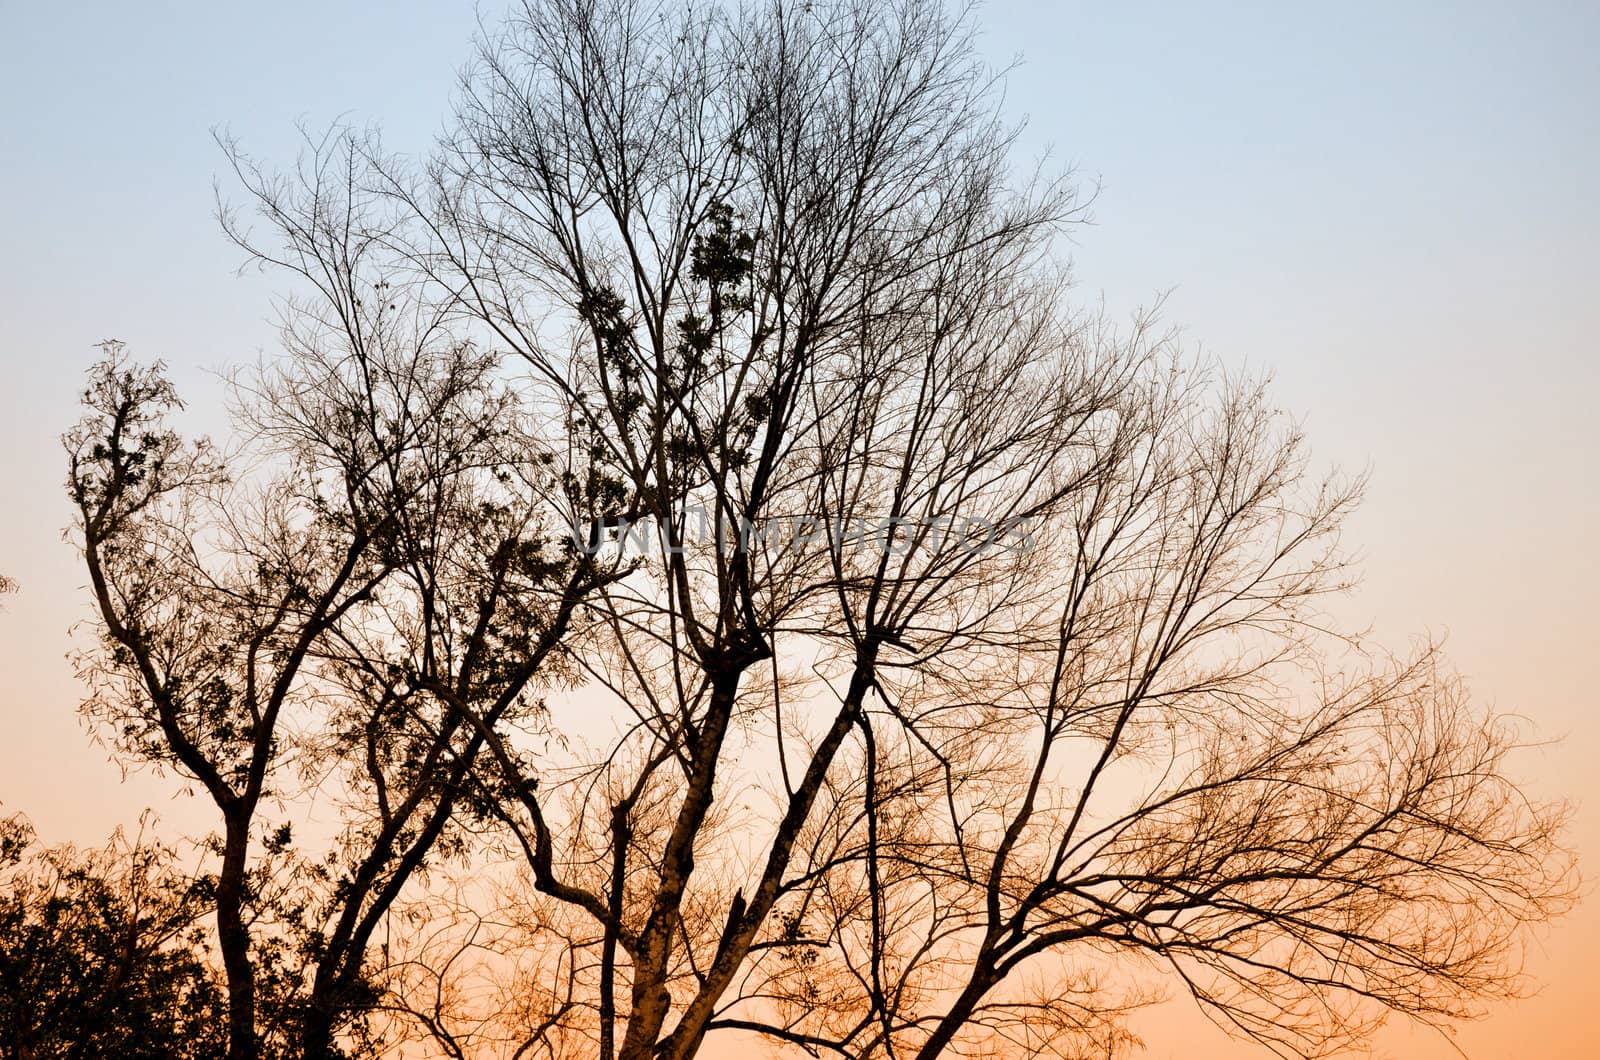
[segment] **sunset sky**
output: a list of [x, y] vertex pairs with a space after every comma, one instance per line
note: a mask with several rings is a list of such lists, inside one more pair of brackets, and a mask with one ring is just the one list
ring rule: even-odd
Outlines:
[[[997, 66], [1021, 58], [1007, 85], [1008, 112], [1029, 118], [1022, 151], [1072, 165], [1098, 197], [1072, 248], [1081, 301], [1124, 315], [1167, 294], [1163, 320], [1220, 363], [1272, 374], [1276, 403], [1301, 419], [1319, 461], [1371, 474], [1368, 497], [1345, 538], [1365, 573], [1360, 589], [1334, 605], [1342, 619], [1395, 647], [1438, 636], [1480, 700], [1525, 719], [1530, 738], [1559, 742], [1522, 754], [1515, 767], [1535, 794], [1577, 802], [1573, 840], [1591, 875], [1600, 843], [1600, 693], [1591, 674], [1600, 655], [1600, 470], [1600, 266], [1600, 61], [1600, 4], [1350, 3], [1288, 12], [1275, 5], [990, 3], [982, 49]], [[77, 719], [70, 628], [88, 616], [84, 579], [69, 543], [59, 435], [76, 419], [76, 391], [101, 339], [121, 338], [138, 359], [164, 358], [191, 406], [187, 426], [216, 433], [225, 427], [218, 374], [274, 349], [270, 282], [235, 272], [242, 258], [215, 225], [213, 187], [224, 166], [211, 130], [226, 127], [254, 157], [292, 163], [299, 122], [376, 124], [391, 151], [423, 151], [442, 122], [479, 18], [466, 3], [50, 4], [0, 0], [0, 499], [0, 571], [22, 585], [0, 605], [0, 805], [29, 815], [45, 840], [95, 841], [153, 805], [175, 832], [210, 819], [170, 778], [122, 775]], [[1600, 1035], [1600, 898], [1534, 938], [1528, 964], [1543, 992], [1461, 1030], [1460, 1043], [1473, 1058], [1589, 1058]], [[1138, 1021], [1152, 1057], [1212, 1060], [1253, 1055], [1175, 1003]], [[1396, 1028], [1377, 1044], [1388, 1056], [1426, 1058], [1456, 1055], [1435, 1037]]]

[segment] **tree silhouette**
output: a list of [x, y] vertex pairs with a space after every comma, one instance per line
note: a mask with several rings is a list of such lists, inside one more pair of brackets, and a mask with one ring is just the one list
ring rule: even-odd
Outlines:
[[[1287, 1055], [1317, 1055], [1361, 1038], [1391, 1012], [1442, 1026], [1518, 989], [1519, 928], [1562, 911], [1575, 891], [1560, 806], [1530, 802], [1507, 775], [1515, 728], [1476, 707], [1432, 644], [1400, 659], [1365, 650], [1321, 606], [1352, 581], [1338, 539], [1361, 483], [1312, 472], [1302, 436], [1256, 383], [1185, 355], [1148, 312], [1123, 325], [1074, 309], [1057, 244], [1085, 206], [1066, 177], [1017, 178], [997, 78], [976, 60], [974, 12], [924, 0], [681, 8], [636, 0], [526, 0], [478, 52], [442, 146], [420, 169], [384, 153], [375, 136], [335, 128], [280, 177], [224, 143], [265, 239], [225, 211], [229, 235], [291, 283], [283, 359], [243, 387], [241, 458], [182, 443], [161, 418], [177, 401], [163, 377], [112, 356], [93, 374], [70, 479], [105, 644], [85, 660], [100, 717], [130, 755], [171, 765], [206, 789], [225, 822], [216, 909], [230, 996], [230, 1057], [279, 1041], [320, 1059], [357, 1012], [453, 1055], [685, 1060], [719, 1037], [756, 1034], [781, 1051], [865, 1058], [1112, 1053], [1132, 1040], [1123, 1016], [1173, 982], [1224, 1027]], [[300, 861], [291, 1031], [257, 1009], [250, 992], [287, 929], [258, 927], [248, 911], [291, 853], [261, 817], [268, 798], [331, 799], [345, 827], [325, 857]]]
[[1146, 996], [1125, 969], [1157, 963], [1225, 1026], [1288, 1053], [1314, 1053], [1363, 1034], [1388, 1010], [1442, 1022], [1514, 987], [1516, 928], [1562, 908], [1573, 882], [1557, 836], [1562, 808], [1528, 804], [1501, 771], [1515, 732], [1475, 710], [1431, 646], [1404, 660], [1371, 655], [1331, 628], [1317, 601], [1349, 585], [1336, 537], [1360, 483], [1309, 476], [1302, 440], [1256, 384], [1190, 362], [1144, 317], [1125, 330], [1069, 309], [1051, 240], [1081, 209], [1068, 182], [1014, 182], [994, 81], [973, 56], [971, 13], [913, 0], [681, 10], [618, 0], [529, 0], [477, 56], [450, 140], [425, 181], [406, 181], [369, 145], [370, 178], [423, 222], [405, 246], [463, 323], [527, 361], [530, 392], [595, 456], [590, 487], [636, 573], [602, 591], [601, 625], [577, 654], [603, 705], [585, 743], [528, 762], [489, 742], [517, 804], [502, 807], [542, 899], [526, 946], [559, 974], [529, 1042], [554, 1053], [684, 1058], [724, 1029], [845, 1056], [937, 1056], [983, 1049], [1103, 1053], [1125, 1037], [1119, 1014]]
[[226, 1048], [222, 1027], [223, 995], [205, 959], [202, 934], [195, 926], [205, 906], [195, 880], [178, 869], [174, 851], [141, 836], [130, 842], [120, 831], [103, 850], [83, 853], [68, 847], [37, 850], [31, 826], [18, 815], [0, 819], [0, 1055], [9, 1060], [49, 1060], [112, 1056], [141, 1060], [218, 1060]]
[[[129, 760], [173, 769], [203, 789], [222, 819], [214, 909], [228, 989], [230, 1055], [342, 1056], [337, 1034], [377, 998], [367, 964], [369, 944], [411, 875], [459, 840], [463, 817], [485, 814], [471, 767], [484, 742], [452, 704], [465, 703], [490, 724], [520, 724], [538, 716], [530, 685], [559, 645], [599, 567], [562, 532], [541, 530], [541, 494], [553, 474], [517, 434], [518, 409], [493, 379], [494, 358], [414, 328], [400, 317], [401, 291], [360, 289], [365, 265], [321, 201], [302, 227], [278, 216], [288, 251], [337, 263], [337, 284], [291, 309], [284, 333], [291, 356], [238, 381], [240, 438], [229, 460], [204, 441], [186, 444], [168, 421], [179, 400], [159, 367], [135, 367], [117, 346], [91, 371], [84, 420], [67, 437], [69, 485], [97, 607], [100, 644], [79, 661], [92, 694], [85, 708]], [[289, 824], [266, 817], [265, 807], [310, 794], [340, 809], [342, 826], [319, 854], [293, 848]]]

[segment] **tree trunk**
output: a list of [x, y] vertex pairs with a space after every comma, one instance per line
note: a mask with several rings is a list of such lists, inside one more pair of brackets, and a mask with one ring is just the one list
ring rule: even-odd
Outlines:
[[957, 1032], [968, 1023], [983, 997], [994, 985], [993, 980], [987, 975], [975, 974], [969, 982], [966, 988], [946, 1013], [922, 1047], [916, 1054], [916, 1060], [937, 1060], [951, 1043]]
[[254, 977], [249, 952], [249, 936], [244, 917], [244, 889], [248, 849], [248, 815], [230, 816], [227, 822], [223, 859], [216, 892], [218, 939], [225, 971], [228, 995], [228, 1060], [256, 1060], [258, 1053], [255, 1025]]
[[324, 1005], [313, 1002], [306, 1012], [301, 1032], [301, 1060], [330, 1060], [334, 1056], [333, 1047], [335, 1015]]

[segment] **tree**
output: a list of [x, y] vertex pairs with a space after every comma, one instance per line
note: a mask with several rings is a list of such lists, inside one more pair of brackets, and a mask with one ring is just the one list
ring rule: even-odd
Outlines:
[[[495, 359], [442, 333], [384, 272], [378, 246], [364, 239], [365, 203], [325, 167], [301, 172], [294, 213], [285, 186], [252, 186], [277, 242], [257, 248], [229, 216], [229, 229], [262, 260], [292, 271], [312, 288], [285, 313], [286, 358], [237, 380], [239, 437], [229, 460], [206, 442], [185, 443], [166, 420], [180, 402], [159, 367], [135, 367], [114, 343], [90, 374], [83, 422], [67, 436], [70, 493], [97, 606], [100, 644], [81, 661], [93, 693], [86, 707], [129, 759], [174, 769], [205, 791], [222, 818], [214, 908], [228, 990], [229, 1060], [278, 1054], [319, 1058], [342, 1055], [337, 1039], [378, 997], [367, 966], [371, 940], [411, 876], [459, 841], [460, 811], [484, 813], [471, 769], [483, 740], [432, 686], [499, 726], [527, 722], [538, 713], [532, 684], [563, 638], [599, 567], [561, 533], [546, 532], [543, 497], [556, 473], [544, 448], [525, 439], [516, 400], [495, 382]], [[289, 823], [266, 819], [263, 808], [298, 795], [303, 786], [342, 810], [343, 827], [319, 856], [293, 850]]]
[[0, 820], [0, 1056], [8, 1060], [61, 1060], [109, 1056], [140, 1060], [218, 1060], [226, 1049], [221, 1026], [222, 995], [204, 955], [203, 939], [196, 926], [205, 904], [192, 876], [179, 870], [174, 851], [141, 835], [130, 841], [120, 830], [103, 850], [83, 854], [69, 847], [38, 850], [28, 821], [15, 814]]
[[[1014, 179], [996, 79], [975, 60], [973, 14], [926, 0], [828, 0], [692, 10], [634, 0], [526, 0], [469, 70], [451, 134], [420, 173], [349, 130], [313, 139], [295, 173], [280, 179], [224, 145], [271, 238], [260, 242], [230, 213], [224, 223], [255, 260], [292, 278], [284, 360], [241, 391], [242, 455], [183, 444], [161, 418], [177, 401], [165, 379], [111, 356], [92, 376], [87, 419], [67, 444], [104, 647], [87, 658], [95, 716], [114, 725], [125, 753], [174, 767], [208, 792], [224, 822], [216, 911], [229, 991], [231, 1058], [273, 1047], [329, 1056], [342, 1023], [369, 1009], [410, 1024], [448, 1053], [687, 1059], [716, 1037], [756, 1033], [780, 1049], [861, 1057], [1113, 1052], [1159, 968], [1226, 1026], [1289, 1054], [1331, 1049], [1392, 1011], [1440, 1025], [1514, 989], [1518, 928], [1562, 910], [1574, 888], [1558, 807], [1523, 798], [1505, 769], [1516, 732], [1475, 708], [1432, 646], [1397, 660], [1361, 650], [1319, 607], [1350, 581], [1337, 540], [1360, 483], [1311, 474], [1301, 438], [1255, 383], [1192, 361], [1145, 315], [1125, 327], [1074, 310], [1055, 244], [1084, 207], [1067, 178]], [[261, 809], [304, 792], [340, 806], [345, 830], [288, 892], [270, 886], [293, 853]], [[519, 872], [429, 891], [428, 861], [510, 851]], [[252, 993], [265, 967], [289, 1001], [259, 1012]], [[287, 926], [250, 918], [276, 894]], [[379, 925], [412, 925], [374, 948]]]
[[600, 622], [572, 651], [595, 690], [566, 745], [520, 756], [470, 703], [435, 689], [479, 731], [513, 801], [496, 806], [524, 854], [540, 912], [518, 953], [556, 953], [550, 1010], [527, 1022], [527, 1050], [681, 1060], [727, 1030], [850, 1057], [939, 1056], [1010, 1048], [1103, 1056], [1123, 1035], [1118, 1015], [1143, 997], [1126, 970], [1156, 962], [1226, 1026], [1285, 1052], [1315, 1052], [1362, 1033], [1386, 1011], [1443, 1023], [1514, 987], [1517, 928], [1560, 910], [1573, 892], [1557, 807], [1529, 803], [1502, 770], [1515, 733], [1475, 709], [1432, 648], [1392, 661], [1329, 629], [1317, 601], [1349, 584], [1336, 537], [1360, 483], [1310, 476], [1301, 439], [1255, 384], [1191, 364], [1145, 317], [1126, 330], [1068, 310], [1051, 242], [1081, 207], [1064, 180], [1014, 184], [994, 81], [974, 59], [972, 13], [918, 0], [685, 9], [623, 0], [528, 0], [483, 49], [467, 81], [454, 133], [424, 182], [412, 181], [370, 149], [368, 185], [384, 187], [417, 226], [395, 235], [457, 321], [527, 362], [526, 393], [593, 458], [580, 488], [612, 532], [602, 552], [638, 564], [591, 602]]

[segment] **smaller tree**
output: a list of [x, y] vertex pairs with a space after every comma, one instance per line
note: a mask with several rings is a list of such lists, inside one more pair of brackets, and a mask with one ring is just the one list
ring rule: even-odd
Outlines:
[[[268, 234], [257, 240], [228, 212], [225, 229], [261, 265], [288, 273], [303, 293], [284, 302], [284, 357], [236, 380], [235, 435], [227, 456], [203, 441], [186, 442], [170, 421], [182, 404], [160, 365], [133, 365], [115, 342], [89, 374], [82, 421], [65, 437], [76, 526], [95, 599], [98, 643], [79, 660], [92, 691], [85, 709], [127, 761], [174, 769], [206, 793], [221, 817], [214, 908], [229, 997], [229, 1059], [343, 1057], [377, 995], [368, 950], [408, 880], [440, 852], [460, 848], [463, 816], [489, 817], [503, 792], [483, 790], [473, 764], [487, 743], [504, 753], [502, 731], [542, 725], [537, 684], [559, 677], [563, 647], [588, 596], [616, 572], [573, 542], [573, 520], [550, 500], [565, 497], [560, 452], [503, 382], [497, 355], [459, 337], [386, 252], [381, 202], [356, 190], [366, 162], [338, 134], [314, 147], [293, 178], [268, 177], [230, 147], [231, 158]], [[339, 810], [338, 833], [316, 853], [291, 849], [288, 832], [267, 812], [309, 789]]]
[[38, 848], [32, 826], [19, 814], [0, 819], [0, 1059], [25, 1060], [112, 1057], [128, 1060], [214, 1060], [226, 1052], [223, 992], [205, 959], [204, 933], [197, 923], [207, 908], [204, 881], [181, 871], [174, 850], [139, 834], [131, 838], [119, 830], [102, 850], [84, 853], [69, 846]]

